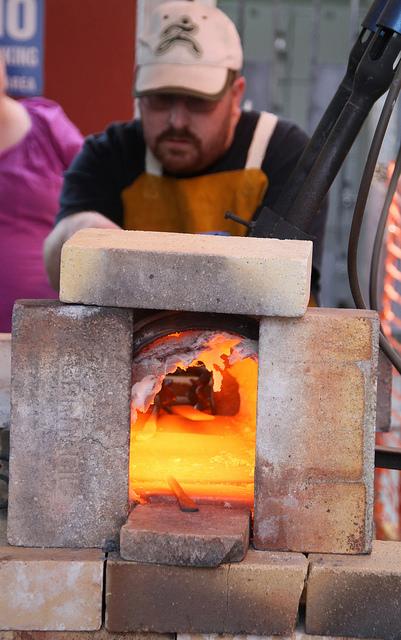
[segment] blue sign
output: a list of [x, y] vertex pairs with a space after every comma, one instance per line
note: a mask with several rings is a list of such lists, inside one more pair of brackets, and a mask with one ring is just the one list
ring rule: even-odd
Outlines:
[[41, 95], [43, 91], [43, 47], [44, 25], [44, 0], [0, 0], [0, 54], [4, 59], [6, 64], [8, 83], [8, 93], [13, 96], [26, 96]]

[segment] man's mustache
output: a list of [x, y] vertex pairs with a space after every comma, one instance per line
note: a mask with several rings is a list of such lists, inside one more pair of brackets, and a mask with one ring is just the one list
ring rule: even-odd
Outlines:
[[176, 129], [171, 127], [163, 132], [158, 136], [156, 140], [156, 144], [159, 144], [164, 141], [173, 139], [176, 140], [181, 140], [190, 141], [199, 149], [201, 148], [201, 144], [199, 139], [191, 132], [185, 128], [183, 129]]

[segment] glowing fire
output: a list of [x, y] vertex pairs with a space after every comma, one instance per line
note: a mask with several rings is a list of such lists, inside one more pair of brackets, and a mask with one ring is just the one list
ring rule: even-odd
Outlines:
[[[401, 289], [400, 287], [401, 279], [401, 196], [400, 191], [397, 191], [389, 210], [386, 233], [386, 243], [384, 273], [384, 282], [382, 299], [381, 322], [383, 330], [390, 342], [397, 351], [400, 351], [399, 333], [401, 326]], [[401, 425], [401, 415], [395, 407], [399, 406], [401, 400], [401, 396], [399, 380], [399, 376], [394, 369], [393, 388], [393, 398], [397, 401], [394, 403], [392, 414], [394, 425]], [[395, 165], [391, 164], [389, 167], [389, 177]]]
[[[384, 332], [394, 348], [400, 353], [401, 305], [401, 185], [399, 184], [390, 207], [386, 230], [384, 259], [384, 282], [382, 298], [381, 322]], [[374, 506], [376, 537], [383, 540], [401, 540], [401, 475], [399, 471], [384, 469], [375, 469], [375, 502]], [[401, 414], [400, 410], [401, 402], [401, 378], [397, 371], [393, 368], [391, 432], [385, 433], [376, 433], [376, 444], [397, 447], [401, 446]], [[394, 164], [389, 166], [388, 177], [392, 175]]]
[[253, 490], [256, 422], [257, 364], [255, 343], [230, 334], [188, 331], [157, 340], [141, 352], [141, 357], [133, 362], [134, 381], [132, 394], [130, 464], [130, 499], [144, 501], [173, 495], [167, 479], [172, 476], [192, 498], [247, 502], [253, 505]]
[[396, 193], [393, 201], [390, 207], [387, 226], [385, 270], [383, 301], [383, 307], [381, 317], [383, 328], [388, 338], [392, 341], [394, 346], [399, 349], [399, 343], [392, 338], [392, 324], [398, 329], [401, 324], [399, 309], [397, 309], [395, 314], [393, 307], [401, 302], [398, 283], [401, 282], [401, 272], [400, 268], [401, 250], [401, 213], [400, 209], [401, 199], [400, 194]]

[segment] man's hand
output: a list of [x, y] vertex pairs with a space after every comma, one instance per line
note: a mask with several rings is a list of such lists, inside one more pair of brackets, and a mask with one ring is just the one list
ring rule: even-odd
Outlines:
[[85, 228], [93, 228], [114, 229], [120, 227], [101, 214], [96, 212], [80, 212], [67, 217], [61, 220], [47, 237], [44, 243], [44, 259], [45, 265], [51, 286], [57, 291], [59, 290], [60, 268], [60, 262], [62, 246], [75, 232]]

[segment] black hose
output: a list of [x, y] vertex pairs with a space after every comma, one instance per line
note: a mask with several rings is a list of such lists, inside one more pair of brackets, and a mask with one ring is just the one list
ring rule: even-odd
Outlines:
[[335, 94], [323, 115], [310, 140], [303, 152], [288, 180], [276, 201], [274, 209], [277, 214], [284, 217], [300, 191], [306, 179], [344, 108], [352, 92], [355, 74], [362, 58], [369, 46], [377, 29], [377, 22], [387, 3], [387, 0], [375, 0], [362, 21], [362, 29], [350, 52], [346, 72]]
[[373, 38], [374, 33], [364, 29], [359, 36], [350, 54], [346, 73], [329, 105], [325, 111], [319, 123], [290, 176], [285, 186], [282, 190], [275, 203], [274, 209], [277, 214], [285, 216], [300, 191], [322, 148], [325, 144], [337, 120], [344, 108], [352, 92], [354, 76], [359, 63]]
[[400, 145], [394, 169], [386, 195], [376, 231], [371, 261], [369, 285], [369, 300], [370, 308], [377, 310], [379, 309], [378, 290], [378, 283], [383, 241], [385, 231], [390, 207], [396, 190], [399, 177], [401, 173], [401, 145]]
[[396, 65], [401, 49], [401, 36], [388, 30], [380, 30], [375, 33], [362, 57], [355, 73], [352, 92], [330, 132], [326, 141], [315, 161], [311, 170], [285, 216], [286, 220], [304, 231], [308, 230], [341, 166], [362, 126], [375, 102], [393, 86], [396, 70]]
[[[367, 309], [360, 287], [357, 266], [357, 260], [359, 239], [368, 196], [378, 157], [391, 115], [401, 88], [401, 64], [399, 63], [391, 85], [371, 144], [359, 190], [352, 221], [348, 249], [348, 272], [350, 287], [356, 307], [362, 309]], [[390, 344], [382, 332], [380, 338], [380, 346], [399, 373], [401, 373], [401, 357]]]

